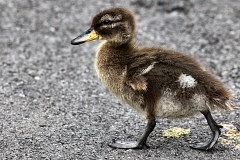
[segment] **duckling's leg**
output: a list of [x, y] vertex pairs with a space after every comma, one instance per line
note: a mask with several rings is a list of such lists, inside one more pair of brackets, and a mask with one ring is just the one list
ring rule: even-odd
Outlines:
[[149, 120], [147, 124], [146, 128], [144, 132], [138, 141], [126, 141], [128, 142], [116, 141], [115, 143], [111, 144], [108, 145], [113, 148], [126, 149], [140, 149], [144, 147], [145, 146], [147, 146], [146, 143], [148, 137], [151, 132], [152, 132], [156, 125], [155, 119], [153, 120]]
[[213, 134], [211, 138], [208, 142], [204, 143], [200, 143], [196, 145], [192, 146], [189, 146], [194, 149], [205, 150], [209, 150], [213, 148], [213, 147], [217, 142], [218, 138], [221, 133], [220, 128], [222, 128], [222, 126], [217, 124], [213, 119], [211, 114], [210, 111], [201, 111], [201, 112], [205, 117], [207, 119], [208, 125], [209, 125], [211, 129]]

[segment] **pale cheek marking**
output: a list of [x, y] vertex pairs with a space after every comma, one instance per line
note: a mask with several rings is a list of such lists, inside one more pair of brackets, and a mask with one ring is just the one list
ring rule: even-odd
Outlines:
[[196, 86], [197, 82], [196, 81], [191, 75], [181, 74], [177, 82], [179, 82], [181, 87], [184, 88], [192, 88]]
[[104, 15], [100, 20], [100, 22], [103, 22], [105, 20], [115, 21], [120, 20], [122, 19], [122, 15], [113, 16], [108, 14]]

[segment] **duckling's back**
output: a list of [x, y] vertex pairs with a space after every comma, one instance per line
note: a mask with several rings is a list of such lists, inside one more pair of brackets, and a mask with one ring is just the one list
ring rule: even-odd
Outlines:
[[222, 82], [214, 77], [207, 71], [196, 61], [194, 59], [179, 52], [163, 48], [159, 48], [148, 48], [140, 49], [141, 55], [138, 54], [136, 59], [133, 58], [131, 66], [140, 66], [144, 63], [154, 63], [154, 67], [146, 74], [144, 76], [147, 80], [147, 91], [143, 94], [148, 97], [151, 95], [150, 98], [145, 98], [146, 102], [150, 99], [156, 99], [156, 112], [157, 116], [162, 117], [174, 118], [179, 117], [183, 117], [190, 116], [199, 111], [218, 109], [225, 109], [229, 110], [232, 106], [230, 102], [231, 94], [224, 86]]

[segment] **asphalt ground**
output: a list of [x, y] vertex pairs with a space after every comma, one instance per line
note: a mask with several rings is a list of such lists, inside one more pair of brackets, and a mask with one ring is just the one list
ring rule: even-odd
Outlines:
[[[236, 147], [240, 142], [240, 140], [235, 140], [228, 144], [222, 144], [220, 140], [213, 150], [207, 152], [189, 149], [189, 143], [206, 141], [210, 136], [211, 132], [203, 116], [199, 114], [193, 117], [177, 120], [161, 119], [157, 120], [157, 126], [148, 139], [148, 144], [151, 148], [140, 150], [128, 150], [112, 149], [107, 145], [115, 139], [136, 140], [145, 128], [146, 122], [138, 114], [127, 105], [122, 103], [108, 92], [97, 78], [93, 67], [96, 48], [100, 41], [95, 41], [77, 46], [71, 46], [69, 41], [88, 29], [92, 17], [101, 10], [116, 6], [124, 6], [135, 12], [138, 26], [136, 40], [139, 45], [149, 45], [164, 46], [181, 51], [194, 57], [221, 80], [235, 94], [234, 101], [236, 105], [240, 107], [240, 47], [239, 43], [240, 35], [240, 0], [208, 0], [188, 0], [184, 1], [164, 0], [141, 0], [119, 1], [107, 0], [103, 1], [95, 0], [73, 0], [69, 1], [57, 0], [44, 0], [40, 1], [28, 0], [0, 0], [0, 159], [125, 159], [134, 160], [161, 159], [165, 160], [202, 159], [235, 160], [240, 158], [240, 150]], [[240, 110], [236, 109], [232, 111], [213, 112], [214, 119], [219, 123], [236, 125], [240, 123]], [[179, 138], [165, 138], [162, 134], [163, 130], [173, 127], [190, 128], [192, 133]], [[226, 132], [223, 128], [222, 139], [227, 139]]]

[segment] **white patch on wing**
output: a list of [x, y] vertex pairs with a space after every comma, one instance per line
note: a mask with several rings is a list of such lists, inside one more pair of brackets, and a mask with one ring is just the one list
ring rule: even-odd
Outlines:
[[153, 63], [146, 68], [147, 69], [143, 69], [141, 75], [143, 75], [147, 73], [152, 69], [153, 69], [156, 62], [153, 62]]
[[178, 81], [176, 82], [179, 82], [181, 87], [184, 88], [191, 88], [195, 87], [197, 83], [195, 79], [190, 75], [187, 75], [182, 73], [179, 77]]
[[127, 73], [127, 65], [126, 65], [124, 70], [122, 74], [123, 77], [125, 77]]

